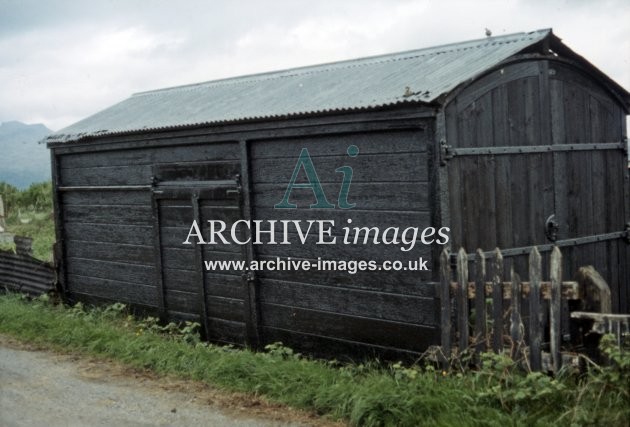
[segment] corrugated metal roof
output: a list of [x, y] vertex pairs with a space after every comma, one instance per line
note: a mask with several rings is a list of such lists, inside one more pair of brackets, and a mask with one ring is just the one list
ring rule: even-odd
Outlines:
[[48, 142], [71, 141], [91, 136], [235, 121], [322, 112], [361, 109], [413, 102], [430, 103], [459, 85], [515, 54], [547, 37], [551, 32], [550, 28], [526, 33], [519, 33], [397, 53], [213, 81], [134, 94], [130, 98], [63, 129], [48, 138]]

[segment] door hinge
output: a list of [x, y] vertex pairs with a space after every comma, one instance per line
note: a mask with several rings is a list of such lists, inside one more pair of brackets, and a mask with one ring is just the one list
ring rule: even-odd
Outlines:
[[622, 239], [627, 243], [630, 244], [630, 222], [629, 222], [625, 224], [625, 226]]
[[241, 276], [243, 280], [249, 283], [251, 283], [255, 281], [256, 280], [256, 276], [254, 271], [246, 271], [248, 272], [243, 272]]
[[453, 152], [451, 151], [452, 147], [447, 144], [445, 139], [441, 139], [440, 142], [440, 164], [441, 166], [445, 166], [449, 160], [453, 157]]
[[235, 194], [239, 196], [241, 195], [242, 191], [241, 175], [237, 173], [234, 177], [234, 180], [236, 184], [236, 188], [232, 189], [226, 190], [226, 195], [230, 195]]

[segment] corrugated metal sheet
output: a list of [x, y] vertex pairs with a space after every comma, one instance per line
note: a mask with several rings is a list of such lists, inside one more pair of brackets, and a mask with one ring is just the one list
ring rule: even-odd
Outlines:
[[0, 290], [6, 288], [11, 291], [26, 293], [33, 296], [37, 296], [52, 290], [54, 286], [55, 275], [53, 266], [29, 256], [5, 251], [0, 251]]
[[413, 102], [429, 103], [482, 72], [550, 35], [552, 30], [547, 29], [526, 33], [520, 33], [398, 53], [214, 81], [135, 94], [128, 99], [64, 129], [48, 138], [48, 142], [76, 140], [88, 136], [213, 123], [230, 122], [249, 119], [267, 118], [321, 112], [350, 110]]

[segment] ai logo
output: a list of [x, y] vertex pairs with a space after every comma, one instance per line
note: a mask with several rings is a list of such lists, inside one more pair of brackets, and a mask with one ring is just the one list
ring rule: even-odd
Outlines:
[[[335, 209], [335, 205], [330, 203], [327, 199], [307, 148], [303, 148], [300, 154], [282, 201], [273, 206], [277, 209], [296, 209], [297, 205], [289, 202], [289, 198], [293, 189], [311, 189], [315, 197], [316, 203], [311, 204], [309, 208], [331, 209]], [[338, 208], [343, 209], [349, 209], [354, 208], [357, 204], [348, 202], [348, 196], [353, 173], [352, 167], [348, 166], [341, 166], [334, 171], [343, 174], [342, 184], [338, 194], [337, 203]], [[359, 153], [359, 148], [354, 145], [350, 145], [347, 150], [347, 154], [354, 159]], [[304, 169], [308, 183], [296, 183], [297, 178], [301, 168]]]

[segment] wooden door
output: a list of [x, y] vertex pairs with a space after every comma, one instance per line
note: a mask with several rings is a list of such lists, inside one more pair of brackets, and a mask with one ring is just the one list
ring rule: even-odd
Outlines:
[[[246, 260], [243, 247], [228, 240], [227, 244], [217, 237], [214, 244], [210, 243], [210, 221], [214, 221], [217, 227], [226, 227], [225, 236], [229, 236], [230, 227], [241, 217], [241, 201], [237, 171], [240, 164], [194, 164], [170, 165], [157, 172], [156, 176], [168, 177], [169, 181], [159, 180], [153, 190], [156, 250], [156, 263], [160, 272], [159, 298], [165, 320], [194, 320], [202, 325], [204, 336], [210, 340], [243, 345], [245, 338], [245, 317], [243, 265], [237, 264]], [[212, 264], [216, 262], [224, 262], [223, 266]], [[199, 234], [193, 226], [193, 222], [198, 226]], [[208, 177], [225, 179], [207, 180]], [[197, 177], [205, 180], [190, 180]]]
[[565, 257], [565, 271], [575, 272], [582, 265], [592, 265], [606, 278], [612, 292], [614, 310], [629, 311], [628, 298], [630, 256], [627, 243], [624, 239], [624, 229], [630, 219], [627, 202], [628, 175], [626, 147], [624, 127], [625, 115], [616, 101], [606, 90], [580, 71], [561, 63], [548, 63], [547, 68], [551, 125], [551, 138], [554, 151], [554, 196], [556, 221], [558, 226], [557, 243], [566, 242]]
[[565, 270], [572, 275], [583, 265], [593, 265], [611, 285], [614, 309], [628, 312], [629, 253], [623, 230], [628, 221], [627, 194], [628, 183], [623, 122], [625, 115], [616, 100], [589, 76], [563, 63], [554, 61], [528, 61], [507, 66], [481, 79], [462, 92], [446, 109], [446, 142], [441, 154], [448, 176], [450, 219], [453, 247], [462, 246], [472, 253], [477, 247], [489, 251], [499, 246], [517, 272], [527, 270], [527, 254], [534, 244], [546, 252], [555, 244], [563, 247]]
[[546, 243], [545, 221], [554, 211], [553, 186], [553, 154], [547, 151], [548, 141], [543, 137], [545, 116], [541, 113], [540, 71], [538, 63], [519, 63], [496, 72], [472, 85], [447, 107], [447, 149], [443, 154], [448, 173], [450, 215], [452, 242], [455, 247], [461, 246], [470, 251], [479, 248], [489, 251], [498, 246], [502, 249], [519, 248]]

